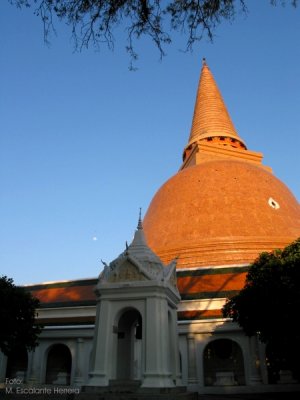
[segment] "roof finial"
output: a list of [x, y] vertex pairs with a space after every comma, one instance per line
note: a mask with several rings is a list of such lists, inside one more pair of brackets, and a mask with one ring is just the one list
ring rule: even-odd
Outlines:
[[202, 66], [206, 66], [207, 65], [206, 60], [206, 59], [204, 56], [202, 59]]
[[137, 228], [139, 230], [143, 229], [142, 223], [141, 212], [141, 206], [139, 209], [139, 218]]

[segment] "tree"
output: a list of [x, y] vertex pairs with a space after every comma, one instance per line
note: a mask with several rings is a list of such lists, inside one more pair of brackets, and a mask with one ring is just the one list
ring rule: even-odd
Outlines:
[[37, 345], [38, 336], [41, 331], [41, 327], [35, 324], [36, 310], [39, 305], [39, 300], [31, 295], [31, 293], [26, 291], [25, 288], [15, 286], [12, 279], [2, 275], [0, 278], [0, 318], [1, 322], [0, 337], [0, 349], [5, 355], [9, 355], [14, 349], [24, 349], [33, 350]]
[[[76, 49], [88, 47], [91, 42], [97, 47], [104, 43], [113, 50], [114, 44], [113, 30], [121, 23], [125, 23], [127, 36], [127, 49], [133, 59], [138, 58], [134, 48], [134, 40], [144, 36], [150, 37], [160, 51], [162, 57], [164, 53], [164, 45], [171, 43], [171, 33], [177, 31], [186, 36], [186, 49], [192, 49], [193, 43], [205, 36], [212, 40], [215, 27], [224, 20], [233, 20], [237, 12], [247, 13], [246, 0], [171, 0], [165, 1], [153, 0], [23, 0], [7, 0], [11, 3], [20, 7], [29, 7], [34, 5], [36, 15], [40, 16], [44, 25], [44, 34], [46, 41], [50, 32], [54, 30], [54, 22], [55, 16], [70, 25]], [[272, 5], [289, 3], [296, 7], [298, 0], [268, 0]]]
[[229, 317], [240, 325], [248, 336], [258, 335], [259, 339], [267, 345], [271, 370], [287, 369], [295, 371], [295, 378], [300, 378], [298, 365], [300, 354], [300, 333], [298, 319], [300, 304], [300, 238], [282, 250], [277, 250], [270, 253], [262, 253], [250, 267], [246, 279], [245, 287], [236, 295], [227, 301], [222, 310], [224, 317]]

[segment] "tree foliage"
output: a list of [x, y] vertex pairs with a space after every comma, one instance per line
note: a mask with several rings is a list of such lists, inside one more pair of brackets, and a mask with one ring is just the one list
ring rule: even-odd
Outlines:
[[0, 278], [0, 318], [1, 322], [0, 337], [0, 349], [4, 354], [9, 355], [13, 350], [26, 348], [30, 350], [34, 349], [37, 345], [37, 341], [38, 335], [41, 331], [41, 327], [35, 324], [36, 310], [39, 305], [39, 300], [35, 298], [28, 292], [24, 288], [15, 286], [12, 279], [2, 275]]
[[[114, 48], [114, 31], [120, 23], [124, 23], [127, 36], [127, 49], [134, 60], [137, 56], [134, 47], [134, 41], [142, 36], [149, 36], [160, 51], [161, 56], [165, 55], [163, 46], [172, 42], [172, 32], [177, 31], [186, 36], [186, 48], [191, 49], [194, 42], [206, 36], [211, 40], [217, 25], [224, 20], [233, 20], [238, 12], [247, 13], [246, 0], [167, 0], [163, 1], [157, 0], [7, 0], [11, 3], [20, 7], [34, 6], [35, 14], [41, 17], [44, 25], [44, 34], [47, 41], [50, 32], [54, 30], [54, 18], [56, 17], [70, 25], [76, 49], [88, 47], [90, 43], [98, 46], [104, 43], [110, 48]], [[289, 3], [296, 7], [298, 0], [265, 0], [273, 5]]]
[[255, 262], [251, 265], [247, 275], [245, 287], [235, 296], [228, 300], [223, 308], [223, 316], [231, 318], [242, 327], [246, 335], [251, 336], [257, 334], [261, 341], [268, 344], [272, 349], [276, 349], [277, 355], [283, 363], [285, 362], [290, 366], [296, 362], [296, 357], [300, 357], [300, 331], [298, 327], [298, 318], [300, 307], [300, 238], [282, 250], [277, 250], [270, 253], [262, 253]]

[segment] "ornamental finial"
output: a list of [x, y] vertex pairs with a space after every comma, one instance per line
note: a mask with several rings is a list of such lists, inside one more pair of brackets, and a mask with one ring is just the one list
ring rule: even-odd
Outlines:
[[141, 212], [141, 206], [139, 209], [139, 218], [137, 228], [139, 230], [143, 229], [142, 223]]

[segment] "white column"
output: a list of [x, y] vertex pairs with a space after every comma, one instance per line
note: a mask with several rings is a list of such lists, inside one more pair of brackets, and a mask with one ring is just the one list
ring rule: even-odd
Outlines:
[[260, 367], [262, 379], [263, 384], [268, 384], [268, 371], [266, 361], [266, 344], [261, 342], [258, 338], [258, 351], [260, 363]]
[[30, 351], [28, 357], [28, 368], [27, 383], [31, 386], [33, 386], [41, 382], [38, 382], [38, 378], [37, 374], [38, 368], [38, 353], [37, 348], [36, 350]]
[[144, 379], [142, 385], [144, 387], [174, 387], [174, 384], [171, 378], [171, 373], [168, 366], [168, 354], [167, 350], [169, 345], [168, 316], [167, 302], [165, 298], [158, 297], [153, 297], [147, 298], [146, 305], [145, 342], [145, 366]]
[[197, 370], [196, 355], [196, 351], [195, 338], [194, 334], [189, 334], [187, 335], [188, 349], [188, 384], [193, 384], [197, 383]]
[[262, 383], [261, 370], [260, 365], [260, 361], [258, 351], [258, 341], [257, 336], [253, 336], [249, 338], [250, 358], [250, 385], [257, 385]]
[[204, 354], [205, 348], [207, 344], [207, 334], [202, 334], [197, 336], [197, 343], [196, 350], [199, 358], [197, 359], [199, 360], [198, 364], [199, 368], [199, 372], [197, 376], [198, 377], [198, 381], [197, 384], [201, 387], [205, 385], [204, 382]]
[[97, 309], [97, 315], [96, 321], [92, 354], [93, 354], [92, 365], [92, 369], [89, 373], [89, 378], [87, 386], [108, 386], [110, 378], [110, 367], [112, 362], [111, 357], [113, 350], [111, 345], [112, 341], [113, 329], [110, 310], [110, 302], [106, 300], [98, 303], [97, 308], [99, 307], [100, 310]]
[[171, 311], [172, 320], [172, 324], [171, 328], [173, 333], [174, 340], [173, 347], [172, 351], [174, 355], [174, 362], [175, 376], [176, 386], [181, 386], [182, 384], [182, 378], [180, 369], [180, 365], [179, 344], [178, 324], [177, 317], [177, 310], [175, 309]]
[[83, 350], [84, 344], [84, 340], [81, 338], [77, 338], [76, 343], [75, 363], [75, 371], [74, 382], [75, 386], [82, 386], [84, 382], [83, 371], [84, 366], [83, 365], [84, 357]]

